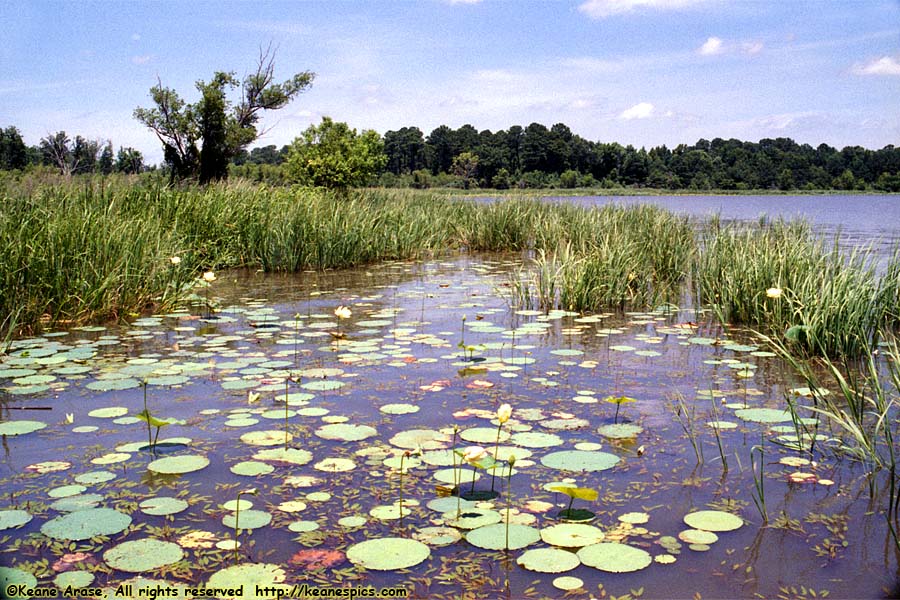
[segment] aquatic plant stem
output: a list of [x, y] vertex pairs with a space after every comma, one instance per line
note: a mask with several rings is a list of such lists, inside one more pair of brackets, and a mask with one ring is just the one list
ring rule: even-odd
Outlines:
[[234, 560], [236, 565], [239, 559], [239, 554], [238, 550], [239, 546], [238, 536], [239, 528], [239, 516], [241, 495], [247, 494], [248, 495], [257, 495], [259, 491], [255, 488], [251, 488], [246, 490], [242, 490], [238, 492], [236, 500], [235, 513], [234, 542]]
[[505, 538], [505, 550], [508, 554], [509, 548], [509, 534], [510, 520], [511, 498], [512, 500], [511, 491], [511, 481], [512, 469], [516, 459], [513, 455], [509, 455], [508, 464], [509, 470], [507, 474], [507, 490], [506, 517], [505, 521], [506, 525]]

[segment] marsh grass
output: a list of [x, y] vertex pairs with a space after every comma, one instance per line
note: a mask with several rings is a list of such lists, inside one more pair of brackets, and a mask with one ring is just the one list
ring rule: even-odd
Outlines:
[[[683, 301], [685, 286], [693, 290], [697, 306], [714, 305], [725, 319], [777, 336], [793, 325], [803, 327], [798, 351], [831, 355], [864, 353], [896, 321], [900, 292], [900, 259], [895, 258], [879, 276], [871, 254], [862, 252], [847, 255], [817, 239], [805, 223], [765, 222], [749, 226], [723, 225], [718, 218], [701, 225], [652, 205], [585, 207], [526, 198], [481, 201], [413, 191], [357, 190], [340, 196], [318, 189], [271, 187], [238, 181], [204, 187], [167, 187], [152, 179], [83, 177], [70, 180], [5, 180], [0, 186], [4, 210], [0, 216], [0, 307], [3, 333], [39, 330], [45, 324], [114, 320], [149, 308], [166, 309], [185, 299], [201, 272], [239, 267], [292, 272], [310, 269], [343, 268], [386, 260], [423, 258], [462, 251], [523, 251], [535, 258], [510, 284], [513, 305], [585, 312], [613, 309], [641, 309]], [[776, 286], [785, 290], [781, 298], [766, 298], [765, 289]], [[177, 266], [168, 261], [174, 255], [182, 259]]]

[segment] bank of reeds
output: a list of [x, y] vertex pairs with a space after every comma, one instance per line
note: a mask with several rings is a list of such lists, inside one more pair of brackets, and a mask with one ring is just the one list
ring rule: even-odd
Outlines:
[[771, 336], [780, 338], [788, 331], [795, 349], [825, 355], [859, 354], [874, 347], [884, 329], [893, 326], [897, 318], [897, 304], [900, 281], [897, 258], [893, 260], [883, 274], [878, 273], [875, 255], [866, 250], [843, 252], [829, 241], [817, 238], [806, 223], [777, 221], [724, 226], [714, 219], [703, 230], [693, 278], [697, 299], [700, 304], [717, 306], [726, 321], [748, 325]]
[[[879, 329], [895, 320], [900, 287], [900, 261], [894, 261], [880, 277], [865, 252], [847, 256], [817, 240], [806, 225], [794, 223], [762, 223], [757, 226], [724, 226], [716, 220], [702, 226], [657, 207], [609, 205], [592, 209], [530, 199], [475, 201], [417, 192], [362, 190], [339, 196], [320, 190], [262, 186], [239, 181], [206, 187], [166, 187], [149, 179], [86, 178], [70, 181], [0, 181], [0, 331], [35, 329], [42, 321], [86, 321], [120, 317], [153, 305], [165, 305], [204, 270], [244, 266], [274, 271], [340, 268], [392, 259], [407, 259], [460, 251], [528, 250], [537, 258], [533, 267], [524, 269], [514, 283], [514, 295], [524, 305], [585, 311], [649, 307], [683, 298], [684, 283], [690, 283], [700, 304], [717, 304], [728, 320], [779, 335], [792, 326], [800, 326], [805, 349], [827, 354], [861, 352], [877, 339]], [[766, 296], [767, 288], [782, 289], [779, 299]]]

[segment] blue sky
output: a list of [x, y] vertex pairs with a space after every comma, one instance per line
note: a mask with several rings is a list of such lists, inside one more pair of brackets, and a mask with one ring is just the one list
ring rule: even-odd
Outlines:
[[784, 136], [806, 143], [877, 148], [900, 141], [900, 0], [480, 0], [231, 2], [5, 1], [0, 10], [0, 126], [17, 125], [29, 145], [58, 130], [138, 148], [151, 163], [162, 160], [158, 140], [131, 117], [135, 106], [150, 106], [149, 89], [159, 79], [191, 102], [197, 99], [194, 82], [222, 69], [244, 75], [253, 68], [261, 45], [277, 47], [276, 77], [283, 79], [305, 69], [317, 73], [313, 87], [284, 109], [265, 117], [270, 131], [257, 144], [285, 144], [325, 114], [359, 129], [388, 130], [417, 125], [426, 135], [439, 124], [497, 130], [518, 124], [563, 122], [585, 138], [641, 146], [673, 145], [718, 137], [748, 140]]

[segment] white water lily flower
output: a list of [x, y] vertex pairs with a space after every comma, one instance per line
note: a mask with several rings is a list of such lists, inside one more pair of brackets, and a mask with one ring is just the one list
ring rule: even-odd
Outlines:
[[348, 307], [342, 305], [337, 307], [334, 311], [335, 316], [341, 319], [346, 319], [351, 317], [352, 313], [351, 309]]
[[509, 404], [505, 403], [498, 408], [496, 415], [498, 420], [501, 424], [506, 423], [510, 419], [512, 412], [512, 408]]
[[214, 272], [213, 271], [209, 271], [204, 273], [202, 277], [204, 281], [210, 283], [216, 280], [216, 276]]
[[176, 266], [180, 264], [182, 259], [178, 256], [172, 256], [169, 260], [172, 265]]
[[771, 298], [776, 299], [780, 298], [783, 292], [783, 289], [777, 287], [767, 288], [766, 293], [767, 297]]
[[463, 459], [467, 462], [471, 463], [477, 461], [486, 455], [487, 451], [483, 447], [479, 446], [470, 446], [465, 449], [463, 453]]

